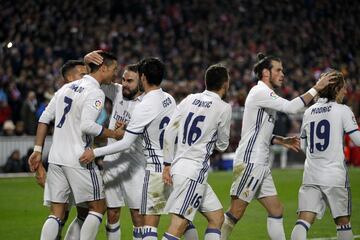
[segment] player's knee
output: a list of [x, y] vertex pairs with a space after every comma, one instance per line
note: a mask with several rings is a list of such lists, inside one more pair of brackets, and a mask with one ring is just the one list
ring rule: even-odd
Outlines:
[[132, 220], [133, 224], [135, 227], [139, 227], [144, 225], [143, 216], [137, 212], [136, 213], [132, 212], [131, 215]]
[[207, 220], [210, 222], [207, 224], [213, 228], [215, 228], [220, 229], [224, 221], [224, 213], [223, 211], [219, 211], [215, 214], [217, 215], [214, 215], [210, 218]]
[[336, 224], [340, 226], [345, 225], [350, 223], [350, 216], [341, 216], [343, 217], [339, 217], [334, 219], [335, 223]]
[[120, 210], [117, 208], [108, 208], [107, 211], [107, 221], [111, 224], [115, 223], [119, 221], [120, 214]]

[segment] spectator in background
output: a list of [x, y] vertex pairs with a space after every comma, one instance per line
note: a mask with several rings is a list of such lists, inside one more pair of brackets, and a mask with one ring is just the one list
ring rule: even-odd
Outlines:
[[30, 172], [29, 166], [28, 163], [28, 159], [32, 153], [33, 152], [33, 148], [29, 148], [27, 151], [27, 154], [25, 155], [21, 158], [22, 170], [24, 172]]
[[8, 158], [6, 164], [4, 168], [4, 172], [9, 173], [13, 173], [22, 172], [23, 170], [22, 163], [20, 155], [20, 151], [16, 149], [17, 150], [14, 150]]
[[24, 123], [25, 131], [26, 134], [31, 135], [35, 135], [36, 131], [37, 123], [35, 112], [36, 114], [37, 101], [36, 96], [34, 91], [29, 91], [27, 95], [27, 98], [21, 109], [21, 118]]
[[15, 131], [15, 126], [12, 120], [7, 120], [4, 122], [3, 129], [3, 135], [6, 136], [14, 136], [15, 134], [14, 129]]

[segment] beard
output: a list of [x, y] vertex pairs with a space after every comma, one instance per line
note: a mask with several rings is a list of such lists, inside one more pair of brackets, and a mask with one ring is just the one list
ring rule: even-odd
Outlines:
[[138, 89], [131, 90], [127, 89], [124, 89], [123, 87], [122, 93], [124, 97], [130, 100], [134, 99], [134, 96], [137, 94], [138, 90]]

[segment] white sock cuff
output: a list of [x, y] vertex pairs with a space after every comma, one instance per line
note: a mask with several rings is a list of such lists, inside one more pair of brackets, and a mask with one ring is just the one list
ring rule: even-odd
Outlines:
[[350, 222], [347, 224], [341, 225], [337, 225], [336, 229], [338, 230], [336, 231], [345, 231], [353, 229], [351, 227], [351, 223]]
[[267, 220], [268, 219], [270, 221], [277, 222], [281, 222], [282, 224], [283, 220], [283, 217], [281, 216], [278, 217], [274, 216], [268, 216]]
[[142, 234], [143, 238], [148, 237], [157, 237], [157, 228], [152, 226], [146, 225], [144, 226], [143, 226], [142, 230]]
[[165, 238], [169, 240], [178, 240], [181, 239], [173, 235], [166, 232], [164, 234], [164, 238]]
[[102, 220], [103, 214], [93, 211], [89, 211], [88, 213], [88, 217], [89, 215], [93, 215], [93, 216], [98, 218], [101, 224]]
[[107, 228], [114, 229], [120, 227], [120, 223], [118, 222], [111, 224], [107, 222], [106, 226]]
[[54, 219], [59, 225], [60, 227], [62, 224], [62, 223], [61, 219], [57, 217], [54, 215], [50, 215], [49, 214], [48, 219]]
[[302, 219], [298, 219], [295, 224], [295, 225], [299, 225], [303, 226], [306, 230], [307, 231], [310, 229], [311, 225], [310, 223]]

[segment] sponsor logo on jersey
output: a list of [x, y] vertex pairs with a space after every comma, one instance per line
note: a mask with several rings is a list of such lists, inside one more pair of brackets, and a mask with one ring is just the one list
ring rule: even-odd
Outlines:
[[271, 91], [270, 96], [272, 99], [277, 99], [279, 96], [274, 93], [276, 92], [272, 92]]
[[102, 105], [102, 102], [100, 100], [96, 100], [95, 103], [96, 110], [97, 108], [99, 111]]

